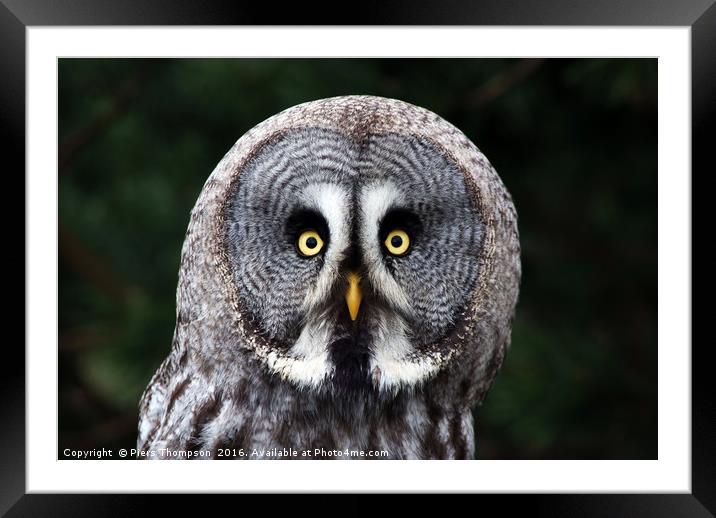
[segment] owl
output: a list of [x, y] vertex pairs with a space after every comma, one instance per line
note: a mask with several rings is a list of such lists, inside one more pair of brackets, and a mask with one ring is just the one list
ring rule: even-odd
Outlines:
[[138, 451], [154, 458], [329, 458], [466, 459], [475, 457], [473, 411], [489, 390], [508, 348], [521, 271], [516, 211], [508, 191], [487, 159], [461, 131], [430, 111], [401, 101], [371, 96], [343, 96], [297, 105], [266, 120], [241, 137], [210, 174], [192, 212], [182, 251], [177, 293], [176, 323], [171, 351], [151, 380], [140, 401]]

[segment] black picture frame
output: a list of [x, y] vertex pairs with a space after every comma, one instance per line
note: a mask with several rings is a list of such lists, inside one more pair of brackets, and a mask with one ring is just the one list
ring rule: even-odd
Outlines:
[[[269, 25], [297, 24], [301, 20], [312, 25], [553, 25], [690, 26], [692, 31], [692, 170], [703, 176], [714, 170], [711, 155], [716, 113], [716, 0], [604, 0], [597, 2], [566, 0], [507, 0], [475, 3], [465, 0], [436, 2], [416, 1], [405, 4], [368, 1], [349, 18], [327, 19], [328, 9], [319, 14], [303, 11], [303, 3], [282, 10], [270, 5], [246, 7], [230, 1], [143, 0], [76, 0], [72, 1], [30, 0], [0, 0], [0, 127], [6, 178], [11, 177], [24, 185], [25, 155], [25, 29], [29, 26], [105, 25]], [[694, 341], [692, 348], [692, 492], [688, 494], [555, 495], [483, 496], [498, 501], [502, 513], [527, 508], [531, 513], [555, 516], [715, 516], [716, 510], [716, 452], [716, 406], [713, 401], [711, 364], [708, 360], [709, 341]], [[137, 499], [148, 499], [138, 495], [25, 495], [25, 354], [8, 340], [3, 352], [5, 371], [0, 378], [2, 393], [0, 437], [0, 513], [8, 516], [51, 515], [93, 516], [126, 514], [139, 507]], [[25, 255], [16, 268], [25, 272]], [[685, 348], [691, 344], [671, 344]]]

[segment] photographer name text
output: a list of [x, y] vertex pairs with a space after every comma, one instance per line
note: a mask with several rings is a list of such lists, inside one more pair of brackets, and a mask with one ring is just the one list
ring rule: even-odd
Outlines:
[[331, 459], [388, 458], [389, 454], [384, 450], [373, 450], [345, 449], [341, 450], [320, 448], [299, 449], [291, 448], [246, 449], [230, 448], [221, 448], [214, 450], [175, 450], [167, 448], [163, 448], [148, 450], [138, 450], [134, 448], [121, 448], [117, 450], [107, 448], [85, 449], [86, 450], [66, 448], [62, 452], [62, 459], [83, 460], [96, 460], [117, 458], [144, 459], [175, 459], [179, 460], [202, 459], [315, 459]]

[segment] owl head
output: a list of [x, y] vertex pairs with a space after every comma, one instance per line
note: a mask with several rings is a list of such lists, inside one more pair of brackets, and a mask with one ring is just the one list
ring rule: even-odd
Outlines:
[[184, 246], [178, 294], [178, 325], [196, 325], [202, 349], [194, 353], [222, 369], [245, 368], [247, 355], [262, 372], [302, 390], [338, 394], [357, 389], [389, 394], [440, 379], [476, 400], [484, 393], [501, 362], [510, 337], [510, 323], [517, 297], [520, 269], [516, 214], [509, 194], [485, 156], [457, 129], [430, 111], [400, 101], [368, 96], [348, 96], [317, 101], [293, 107], [265, 121], [244, 135], [222, 160], [207, 181], [194, 210]]

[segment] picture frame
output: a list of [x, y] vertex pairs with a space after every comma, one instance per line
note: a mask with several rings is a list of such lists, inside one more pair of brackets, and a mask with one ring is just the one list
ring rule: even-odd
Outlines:
[[[351, 21], [351, 25], [540, 25], [561, 26], [624, 25], [691, 26], [692, 118], [692, 170], [702, 170], [703, 175], [714, 168], [707, 166], [715, 114], [716, 66], [716, 8], [713, 1], [671, 2], [667, 5], [642, 0], [625, 3], [614, 1], [576, 8], [567, 1], [482, 3], [468, 6], [466, 2], [450, 2], [440, 5], [416, 4], [407, 17], [398, 6], [370, 9]], [[231, 25], [296, 23], [290, 12], [274, 17], [268, 13], [249, 13], [235, 6], [219, 5], [215, 8], [190, 2], [159, 2], [139, 7], [140, 2], [74, 2], [70, 5], [37, 1], [3, 0], [0, 4], [0, 65], [5, 72], [2, 87], [3, 139], [15, 170], [25, 170], [25, 155], [26, 29], [33, 26], [146, 25]], [[502, 498], [500, 504], [508, 508], [532, 508], [553, 516], [577, 516], [627, 514], [707, 516], [716, 513], [716, 456], [713, 443], [716, 436], [716, 410], [712, 402], [707, 343], [697, 341], [692, 347], [692, 490], [690, 494], [554, 495], [529, 495], [518, 499]], [[6, 348], [6, 364], [15, 366], [3, 381], [3, 427], [0, 445], [4, 467], [0, 482], [0, 513], [9, 510], [8, 516], [48, 513], [61, 507], [69, 514], [88, 514], [106, 508], [129, 510], [133, 505], [133, 495], [90, 496], [49, 494], [26, 494], [25, 370], [25, 354], [18, 348]], [[33, 259], [25, 256], [26, 264]]]

